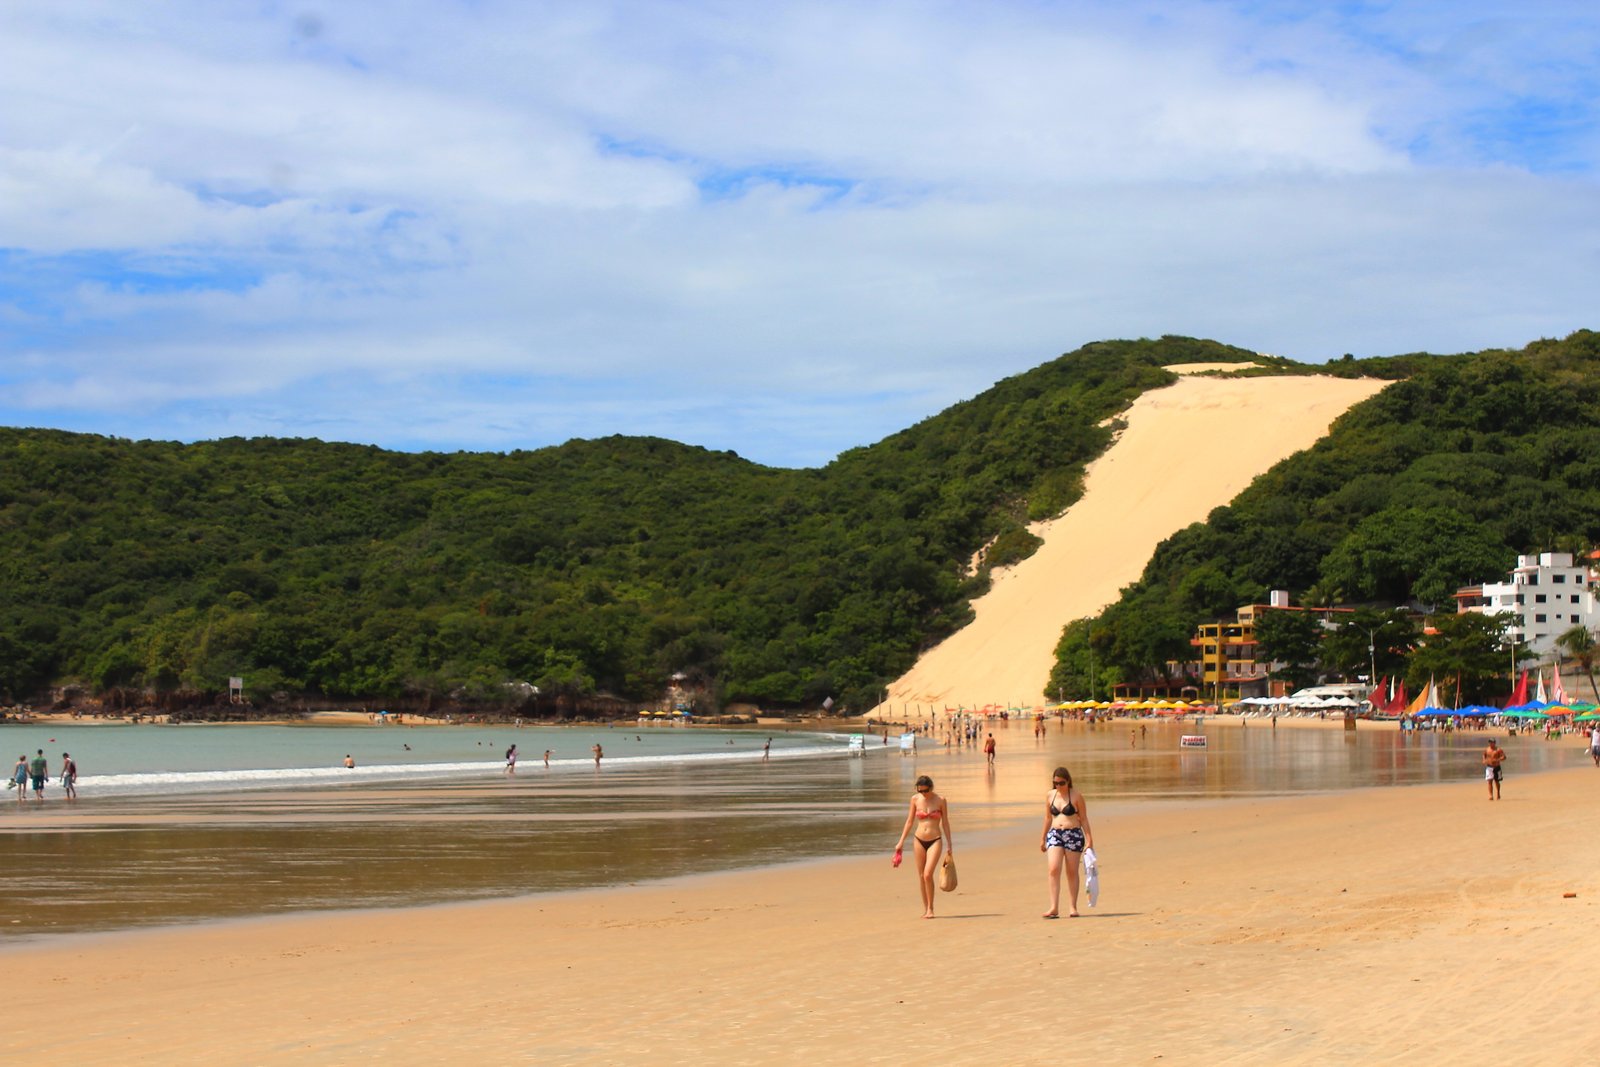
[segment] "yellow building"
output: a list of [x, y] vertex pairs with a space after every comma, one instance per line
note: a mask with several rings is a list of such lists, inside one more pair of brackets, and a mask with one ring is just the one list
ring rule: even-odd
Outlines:
[[1201, 623], [1190, 643], [1198, 651], [1196, 675], [1203, 695], [1214, 696], [1220, 684], [1224, 696], [1253, 695], [1242, 691], [1242, 687], [1260, 688], [1266, 684], [1271, 663], [1257, 663], [1253, 611], [1260, 605], [1252, 605], [1240, 610], [1237, 620]]
[[1115, 685], [1115, 699], [1158, 697], [1231, 701], [1253, 696], [1285, 696], [1288, 684], [1268, 677], [1277, 664], [1267, 660], [1257, 660], [1258, 644], [1255, 634], [1256, 621], [1269, 610], [1312, 612], [1322, 617], [1326, 627], [1334, 615], [1352, 612], [1351, 608], [1308, 607], [1291, 605], [1286, 591], [1276, 590], [1270, 594], [1270, 603], [1245, 605], [1237, 609], [1235, 620], [1200, 623], [1189, 641], [1197, 656], [1185, 662], [1168, 661], [1164, 676], [1151, 675]]
[[1199, 653], [1197, 661], [1191, 661], [1190, 670], [1199, 681], [1202, 695], [1216, 698], [1220, 686], [1222, 700], [1247, 697], [1284, 695], [1286, 684], [1268, 678], [1275, 665], [1270, 661], [1257, 661], [1258, 647], [1255, 635], [1255, 625], [1258, 618], [1268, 611], [1311, 611], [1322, 616], [1326, 626], [1333, 615], [1351, 612], [1351, 608], [1312, 608], [1291, 605], [1286, 591], [1272, 591], [1269, 604], [1253, 604], [1239, 607], [1235, 620], [1201, 623], [1190, 643]]

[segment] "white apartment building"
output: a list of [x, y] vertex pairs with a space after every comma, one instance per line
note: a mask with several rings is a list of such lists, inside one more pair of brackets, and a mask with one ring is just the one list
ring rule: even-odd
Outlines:
[[1487, 614], [1513, 614], [1517, 617], [1508, 630], [1508, 637], [1538, 656], [1552, 651], [1557, 637], [1579, 623], [1591, 629], [1600, 627], [1600, 613], [1597, 609], [1588, 567], [1575, 561], [1571, 553], [1551, 552], [1520, 556], [1507, 581], [1464, 588], [1457, 592], [1458, 612], [1475, 611]]

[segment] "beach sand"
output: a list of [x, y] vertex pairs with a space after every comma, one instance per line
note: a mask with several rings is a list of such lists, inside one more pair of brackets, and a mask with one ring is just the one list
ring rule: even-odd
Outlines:
[[975, 620], [923, 655], [911, 670], [888, 687], [888, 700], [872, 712], [878, 718], [901, 719], [921, 706], [977, 708], [992, 704], [1031, 707], [1041, 700], [1064, 624], [1099, 613], [1139, 577], [1158, 543], [1227, 502], [1278, 461], [1315, 443], [1339, 415], [1388, 384], [1376, 380], [1320, 377], [1185, 377], [1174, 385], [1142, 394], [1125, 415], [1127, 425], [1117, 441], [1087, 472], [1084, 496], [1061, 517], [1031, 527], [1045, 541], [1035, 554], [1012, 568], [996, 571], [991, 591], [974, 603]]
[[972, 753], [935, 752], [921, 761], [951, 801], [962, 886], [939, 900], [940, 919], [923, 922], [911, 872], [887, 862], [900, 819], [885, 827], [884, 854], [493, 903], [312, 915], [14, 944], [0, 952], [11, 981], [4, 1049], [57, 1063], [430, 1063], [469, 1057], [490, 1062], [894, 1064], [915, 1060], [969, 1064], [1080, 1062], [1180, 1064], [1555, 1063], [1591, 1062], [1600, 1046], [1586, 1003], [1600, 976], [1593, 931], [1600, 920], [1600, 842], [1584, 814], [1600, 786], [1593, 768], [1507, 778], [1504, 801], [1488, 803], [1482, 781], [1280, 799], [1089, 805], [1104, 873], [1100, 906], [1078, 919], [1046, 920], [1038, 821], [963, 837], [963, 795], [1041, 800], [1049, 770], [1044, 756], [1004, 750], [992, 780]]

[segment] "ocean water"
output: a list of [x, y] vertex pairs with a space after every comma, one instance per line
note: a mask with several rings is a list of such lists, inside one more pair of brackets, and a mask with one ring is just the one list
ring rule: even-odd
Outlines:
[[[427, 726], [193, 724], [172, 726], [144, 724], [24, 725], [0, 727], [0, 756], [9, 770], [18, 755], [44, 750], [53, 774], [59, 771], [62, 753], [71, 753], [79, 769], [80, 794], [104, 798], [164, 793], [208, 793], [262, 789], [290, 789], [488, 779], [504, 774], [506, 749], [516, 744], [520, 771], [544, 766], [543, 753], [551, 749], [550, 769], [563, 772], [594, 766], [591, 746], [601, 744], [606, 764], [624, 766], [748, 760], [771, 738], [774, 759], [843, 752], [847, 735], [665, 727]], [[343, 766], [347, 754], [356, 761], [353, 769]]]
[[[18, 753], [44, 747], [54, 770], [64, 747], [83, 763], [79, 803], [66, 805], [53, 780], [45, 805], [0, 801], [7, 862], [0, 866], [0, 944], [59, 934], [322, 909], [404, 906], [586, 888], [833, 856], [887, 853], [899, 832], [915, 775], [928, 772], [951, 803], [957, 841], [968, 842], [1034, 822], [1054, 764], [1065, 763], [1096, 810], [1097, 835], [1112, 840], [1116, 814], [1131, 805], [1456, 781], [1480, 790], [1483, 732], [1417, 734], [1206, 723], [1207, 750], [1181, 749], [1178, 736], [1196, 727], [1156, 723], [1054, 724], [1038, 739], [1027, 723], [996, 724], [1000, 758], [992, 771], [974, 749], [929, 746], [907, 754], [875, 737], [853, 755], [843, 734], [773, 733], [772, 760], [760, 759], [767, 732], [692, 729], [295, 727], [5, 727], [0, 734]], [[1510, 790], [1520, 775], [1588, 761], [1577, 739], [1506, 738]], [[515, 777], [504, 774], [502, 751], [514, 740], [523, 756]], [[607, 755], [598, 770], [588, 752], [597, 740]], [[347, 751], [358, 760], [354, 773], [340, 766]], [[556, 752], [547, 771], [540, 758], [545, 747]]]

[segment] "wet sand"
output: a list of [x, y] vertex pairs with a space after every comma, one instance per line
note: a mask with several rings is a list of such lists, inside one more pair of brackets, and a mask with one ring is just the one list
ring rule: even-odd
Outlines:
[[940, 919], [923, 922], [911, 873], [887, 863], [898, 817], [877, 855], [489, 903], [315, 915], [62, 939], [0, 950], [13, 984], [6, 1050], [68, 1062], [421, 1063], [465, 1056], [546, 1063], [900, 1063], [925, 1056], [946, 1063], [1014, 1063], [1088, 1059], [1114, 1063], [1440, 1063], [1463, 1058], [1513, 1064], [1587, 1062], [1597, 1050], [1591, 1017], [1578, 1006], [1600, 978], [1592, 933], [1600, 916], [1600, 838], [1586, 824], [1600, 772], [1588, 766], [1533, 775], [1509, 772], [1502, 802], [1488, 803], [1482, 781], [1243, 800], [1089, 803], [1104, 871], [1101, 905], [1075, 920], [1046, 921], [1038, 820], [1023, 812], [979, 832], [963, 821], [963, 796], [984, 796], [1004, 810], [1042, 800], [1052, 754], [1011, 744], [991, 778], [975, 760], [939, 753], [918, 760], [951, 799], [962, 888], [939, 899]]

